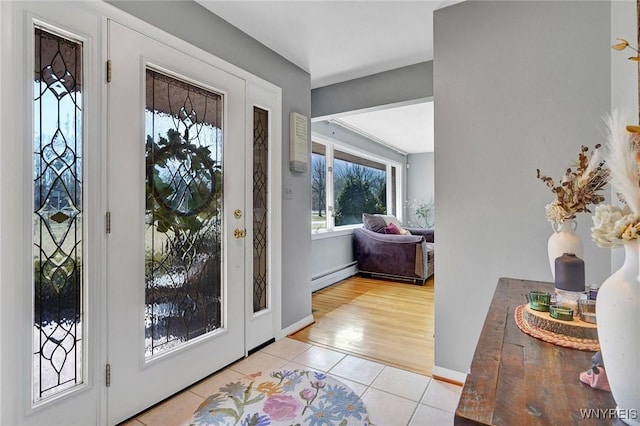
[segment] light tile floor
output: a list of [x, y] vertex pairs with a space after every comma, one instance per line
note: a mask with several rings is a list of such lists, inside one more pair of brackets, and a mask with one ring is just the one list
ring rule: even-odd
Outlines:
[[371, 424], [375, 426], [444, 426], [453, 424], [453, 417], [461, 392], [461, 387], [410, 372], [335, 351], [286, 338], [272, 344], [180, 393], [174, 397], [146, 411], [124, 425], [129, 426], [178, 426], [187, 425], [193, 413], [202, 401], [217, 388], [242, 375], [279, 368], [295, 369], [308, 368], [329, 373], [347, 385], [355, 392], [360, 395], [368, 411]]

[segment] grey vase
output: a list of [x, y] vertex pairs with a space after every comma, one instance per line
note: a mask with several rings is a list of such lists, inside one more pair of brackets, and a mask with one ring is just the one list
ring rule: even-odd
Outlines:
[[576, 292], [585, 292], [585, 270], [584, 261], [578, 257], [573, 253], [564, 253], [563, 255], [556, 258], [555, 261], [555, 288], [562, 290]]

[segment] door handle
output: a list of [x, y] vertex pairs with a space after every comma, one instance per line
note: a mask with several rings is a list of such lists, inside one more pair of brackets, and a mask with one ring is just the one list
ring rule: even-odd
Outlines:
[[238, 239], [243, 238], [246, 236], [246, 230], [244, 229], [236, 228], [234, 231], [234, 237]]

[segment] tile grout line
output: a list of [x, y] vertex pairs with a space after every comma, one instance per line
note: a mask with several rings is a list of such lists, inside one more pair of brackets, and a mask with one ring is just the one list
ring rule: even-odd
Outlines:
[[411, 415], [407, 424], [407, 426], [410, 426], [415, 418], [418, 411], [420, 407], [421, 404], [422, 406], [422, 401], [426, 395], [431, 384], [433, 380], [434, 379], [430, 377], [427, 385], [419, 398], [415, 407]]
[[[407, 426], [411, 425], [411, 424], [414, 419], [421, 404], [421, 403], [419, 400], [414, 408], [412, 413], [407, 424]], [[426, 393], [426, 388], [422, 396], [420, 400], [423, 398], [425, 393]]]

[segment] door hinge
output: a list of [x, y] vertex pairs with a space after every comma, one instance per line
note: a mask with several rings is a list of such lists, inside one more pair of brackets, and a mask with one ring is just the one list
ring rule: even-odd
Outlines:
[[112, 61], [109, 59], [108, 61], [107, 59], [106, 66], [107, 82], [111, 82], [112, 80]]
[[106, 382], [106, 387], [110, 387], [111, 381], [111, 367], [107, 362], [105, 370]]
[[106, 233], [109, 234], [110, 234], [111, 230], [111, 215], [110, 211], [107, 211], [106, 214], [105, 219]]

